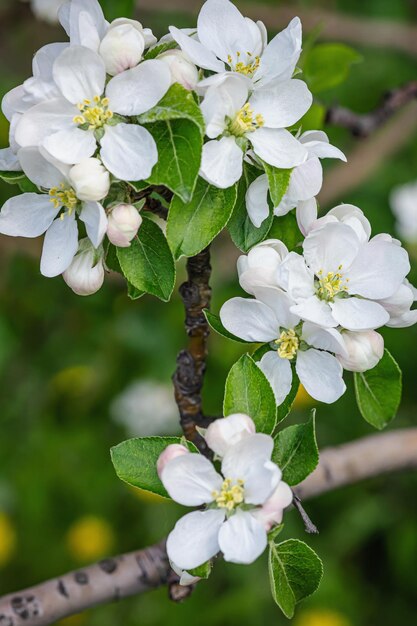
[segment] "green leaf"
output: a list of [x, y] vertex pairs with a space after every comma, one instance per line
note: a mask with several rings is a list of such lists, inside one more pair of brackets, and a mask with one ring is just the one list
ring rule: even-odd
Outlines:
[[342, 44], [326, 43], [322, 43], [315, 46], [308, 54], [305, 60], [304, 67], [304, 77], [309, 87], [313, 94], [334, 88], [345, 81], [349, 74], [352, 64], [362, 61], [362, 56], [349, 46]]
[[170, 299], [175, 283], [176, 274], [174, 260], [165, 237], [158, 225], [150, 219], [143, 216], [143, 222], [138, 234], [128, 248], [117, 248], [117, 255], [123, 274], [131, 285], [140, 292], [149, 293], [166, 302]]
[[[146, 437], [131, 439], [123, 442], [111, 449], [111, 459], [117, 475], [121, 480], [135, 487], [169, 498], [169, 497], [158, 476], [157, 471], [157, 462], [160, 455], [168, 445], [175, 444], [184, 444], [184, 439], [179, 437]], [[198, 452], [197, 448], [191, 443], [187, 441], [187, 446], [191, 452]]]
[[169, 42], [158, 44], [149, 49], [144, 56], [144, 60], [154, 59], [163, 53], [169, 50], [174, 49], [178, 47], [177, 41], [169, 41]]
[[264, 162], [265, 173], [267, 174], [269, 185], [270, 196], [274, 207], [278, 207], [289, 186], [292, 169], [279, 169]]
[[124, 17], [133, 18], [134, 14], [135, 0], [117, 0], [117, 3], [113, 0], [100, 0], [100, 4], [101, 4], [107, 20], [112, 21], [117, 18]]
[[147, 124], [159, 121], [170, 121], [176, 119], [187, 119], [198, 126], [202, 135], [205, 133], [205, 125], [203, 116], [200, 108], [197, 104], [191, 92], [187, 90], [179, 84], [175, 82], [157, 105], [145, 113], [137, 117], [139, 124]]
[[316, 468], [319, 460], [319, 456], [315, 432], [315, 411], [312, 411], [311, 417], [306, 423], [297, 425], [290, 426], [279, 432], [275, 438], [275, 443], [272, 458], [273, 462], [276, 463], [283, 473], [283, 480], [292, 486], [300, 483]]
[[243, 175], [238, 184], [236, 204], [232, 215], [228, 224], [228, 230], [235, 245], [244, 252], [248, 252], [252, 247], [266, 238], [271, 227], [273, 216], [272, 209], [269, 215], [264, 221], [258, 229], [252, 223], [249, 217], [246, 206], [246, 192], [251, 183], [263, 173], [260, 170], [245, 163]]
[[321, 560], [313, 550], [303, 542], [295, 539], [290, 539], [278, 544], [270, 542], [269, 561], [269, 571], [272, 595], [274, 599], [286, 617], [290, 619], [294, 616], [296, 604], [316, 591], [321, 581], [323, 573], [323, 566]]
[[211, 328], [224, 337], [240, 343], [251, 343], [237, 337], [225, 329], [223, 325], [219, 316], [210, 312], [207, 308], [203, 312], [207, 321]]
[[[124, 277], [117, 255], [117, 249], [114, 245], [110, 244], [107, 249], [106, 260], [105, 262], [108, 269], [121, 275]], [[146, 293], [137, 289], [126, 279], [128, 293], [128, 297], [133, 300], [137, 300]]]
[[39, 190], [37, 186], [29, 180], [29, 178], [21, 171], [17, 172], [13, 171], [0, 171], [0, 179], [9, 184], [18, 186], [22, 192], [28, 193], [30, 192], [39, 193]]
[[227, 189], [219, 189], [210, 185], [199, 177], [193, 197], [189, 203], [185, 203], [177, 197], [173, 198], [169, 211], [167, 227], [167, 238], [175, 258], [182, 256], [194, 256], [206, 248], [228, 223], [236, 201], [236, 185]]
[[191, 576], [195, 576], [204, 579], [208, 579], [211, 573], [212, 569], [212, 563], [211, 561], [207, 561], [207, 562], [193, 569], [189, 570], [187, 570], [188, 572]]
[[385, 349], [383, 358], [379, 362], [376, 367], [363, 373], [355, 373], [354, 377], [356, 398], [359, 409], [362, 415], [366, 421], [379, 430], [385, 428], [390, 421], [395, 417], [401, 400], [402, 386], [402, 374], [398, 365], [388, 350]]
[[282, 421], [287, 417], [291, 410], [297, 395], [299, 389], [300, 383], [299, 379], [294, 367], [292, 369], [292, 383], [291, 388], [289, 393], [282, 404], [278, 406], [277, 412], [278, 418], [278, 424]]
[[283, 216], [274, 217], [272, 225], [268, 236], [273, 239], [279, 239], [286, 245], [289, 251], [293, 251], [299, 246], [303, 239], [303, 236], [298, 226], [295, 214], [291, 212]]
[[223, 410], [225, 417], [234, 413], [244, 413], [252, 418], [256, 426], [256, 431], [271, 434], [276, 426], [276, 406], [275, 397], [271, 387], [268, 381], [263, 373], [250, 356], [246, 354], [241, 357], [233, 366], [228, 375], [226, 382]]

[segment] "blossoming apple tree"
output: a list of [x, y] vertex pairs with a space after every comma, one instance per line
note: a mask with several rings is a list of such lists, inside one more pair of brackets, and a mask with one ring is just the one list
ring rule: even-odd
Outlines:
[[[97, 0], [72, 0], [62, 4], [58, 14], [69, 41], [46, 45], [33, 56], [33, 76], [4, 96], [2, 109], [10, 124], [10, 146], [0, 151], [0, 177], [23, 191], [6, 202], [0, 211], [0, 233], [15, 237], [45, 237], [39, 271], [46, 277], [61, 276], [75, 293], [86, 297], [100, 289], [108, 272], [116, 272], [126, 279], [128, 297], [136, 300], [148, 294], [168, 302], [175, 286], [177, 260], [187, 256], [188, 281], [179, 289], [185, 304], [189, 347], [179, 354], [173, 381], [184, 436], [135, 438], [113, 447], [112, 460], [119, 479], [196, 509], [180, 519], [166, 541], [135, 556], [107, 561], [0, 601], [0, 623], [13, 626], [24, 623], [46, 624], [96, 603], [131, 594], [168, 582], [173, 597], [181, 600], [198, 581], [209, 576], [217, 559], [249, 565], [268, 548], [272, 597], [290, 619], [298, 602], [315, 591], [323, 574], [321, 560], [307, 544], [295, 539], [279, 540], [286, 509], [292, 505], [302, 514], [308, 532], [316, 532], [299, 498], [346, 481], [329, 473], [317, 488], [319, 455], [315, 435], [315, 415], [303, 424], [283, 428], [301, 382], [313, 399], [334, 404], [345, 393], [344, 371], [354, 372], [356, 396], [361, 415], [374, 427], [382, 430], [394, 417], [401, 399], [401, 373], [378, 331], [384, 326], [402, 329], [417, 322], [416, 289], [409, 283], [410, 262], [405, 248], [388, 234], [372, 235], [371, 224], [361, 209], [345, 203], [320, 216], [316, 198], [323, 181], [322, 159], [347, 159], [321, 129], [314, 130], [308, 116], [314, 101], [314, 63], [305, 77], [301, 70], [302, 30], [298, 17], [270, 41], [264, 25], [244, 17], [229, 0], [206, 0], [194, 29], [171, 28], [159, 42], [149, 30], [133, 19], [119, 18], [108, 24]], [[226, 380], [222, 418], [205, 417], [201, 402], [209, 326], [226, 340], [247, 343], [247, 351], [233, 367]], [[236, 269], [245, 298], [237, 295], [224, 303], [218, 314], [210, 311], [210, 244], [225, 228], [241, 253]], [[390, 454], [388, 438], [380, 453]], [[384, 471], [378, 463], [369, 473]]]

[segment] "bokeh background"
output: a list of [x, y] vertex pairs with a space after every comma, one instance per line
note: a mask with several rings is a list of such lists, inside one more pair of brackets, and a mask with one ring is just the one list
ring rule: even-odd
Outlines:
[[[111, 276], [99, 294], [86, 299], [75, 296], [60, 278], [49, 280], [39, 274], [40, 242], [0, 237], [0, 595], [27, 586], [107, 555], [144, 547], [168, 533], [182, 509], [119, 483], [110, 464], [109, 448], [129, 436], [178, 433], [176, 411], [170, 386], [177, 351], [184, 345], [182, 304], [176, 295], [169, 306], [149, 297], [131, 303], [121, 282]], [[306, 505], [321, 534], [307, 539], [324, 561], [325, 575], [319, 592], [299, 606], [294, 626], [386, 626], [414, 624], [417, 607], [417, 581], [415, 573], [417, 554], [417, 476], [410, 473], [383, 477], [324, 496]], [[346, 42], [363, 58], [353, 65], [344, 82], [319, 93], [315, 124], [322, 123], [322, 105], [341, 104], [361, 113], [373, 109], [387, 91], [417, 77], [417, 2], [413, 0], [310, 0], [283, 3], [272, 0], [237, 2], [252, 17], [262, 17], [272, 35], [298, 14], [302, 19], [308, 41]], [[250, 567], [218, 564], [210, 580], [201, 584], [183, 606], [171, 605], [163, 589], [114, 605], [98, 608], [64, 622], [76, 626], [188, 624], [246, 626], [287, 623], [271, 600], [265, 557]], [[326, 181], [320, 201], [325, 209], [343, 200], [359, 205], [373, 222], [374, 232], [396, 232], [388, 201], [392, 187], [417, 179], [417, 104], [410, 104], [374, 136], [359, 141], [341, 128], [325, 127], [332, 140], [348, 154], [351, 164], [326, 166]], [[29, 76], [32, 53], [46, 43], [65, 39], [59, 27], [35, 19], [29, 5], [16, 0], [0, 1], [0, 96]], [[372, 428], [362, 420], [354, 400], [353, 381], [348, 377], [348, 393], [334, 406], [317, 405], [318, 439], [321, 448], [371, 434]], [[389, 428], [407, 427], [417, 422], [416, 367], [417, 328], [383, 332], [387, 345], [404, 372], [404, 395], [398, 418]], [[141, 0], [136, 11], [137, 18], [160, 37], [171, 23], [192, 27], [200, 2], [192, 0]], [[205, 406], [208, 413], [220, 414], [225, 376], [243, 349], [215, 335], [210, 340]], [[237, 254], [226, 234], [217, 241], [213, 250], [214, 310], [238, 291], [234, 269]], [[305, 394], [299, 396], [291, 421], [304, 421], [314, 404]], [[306, 539], [302, 526], [295, 512], [288, 513], [284, 535]], [[110, 19], [124, 13], [124, 1], [104, 1]], [[8, 123], [0, 113], [0, 147], [8, 144]], [[414, 265], [412, 278], [417, 282], [417, 244], [407, 243]], [[0, 202], [19, 191], [0, 183]]]

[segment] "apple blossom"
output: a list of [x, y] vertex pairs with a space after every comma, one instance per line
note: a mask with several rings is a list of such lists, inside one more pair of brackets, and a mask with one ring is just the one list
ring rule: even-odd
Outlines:
[[396, 218], [396, 228], [400, 236], [407, 242], [413, 243], [417, 242], [417, 182], [413, 182], [398, 187], [393, 190], [390, 196], [390, 202], [392, 210]]
[[254, 287], [263, 286], [277, 286], [277, 270], [284, 259], [288, 256], [289, 252], [284, 243], [278, 240], [269, 239], [262, 242], [252, 248], [247, 255], [242, 255], [238, 258], [237, 267], [240, 285], [249, 294], [254, 295]]
[[77, 295], [84, 296], [88, 296], [97, 292], [103, 285], [105, 274], [103, 260], [103, 250], [96, 250], [92, 245], [89, 238], [80, 240], [78, 250], [73, 259], [70, 265], [63, 273], [63, 278], [66, 283]]
[[389, 327], [399, 328], [403, 328], [411, 326], [417, 323], [417, 309], [411, 309], [415, 301], [417, 301], [417, 290], [406, 278], [396, 292], [390, 297], [379, 301], [379, 304], [381, 304], [389, 314], [389, 320], [386, 325]]
[[108, 194], [110, 187], [110, 177], [108, 172], [103, 166], [100, 160], [95, 158], [85, 158], [79, 163], [71, 168], [69, 172], [69, 180], [79, 200], [84, 201], [96, 201], [103, 200]]
[[157, 56], [157, 59], [166, 63], [171, 71], [172, 80], [172, 84], [177, 83], [181, 84], [187, 90], [192, 91], [196, 88], [199, 78], [199, 73], [197, 68], [187, 56], [186, 54], [179, 50], [169, 50]]
[[[200, 454], [188, 453], [177, 456], [164, 464], [159, 477], [172, 499], [186, 506], [205, 506], [204, 510], [189, 513], [179, 520], [167, 539], [167, 551], [170, 561], [180, 570], [188, 570], [198, 567], [216, 555], [221, 550], [226, 560], [236, 563], [252, 563], [263, 552], [267, 544], [267, 530], [273, 522], [256, 516], [281, 483], [281, 470], [270, 460], [274, 444], [272, 437], [264, 434], [252, 433], [225, 447], [221, 465], [222, 475], [218, 473], [211, 462]], [[282, 510], [292, 502], [286, 497], [278, 503], [274, 513], [275, 519], [282, 515]], [[169, 454], [169, 446], [163, 455]]]
[[111, 243], [118, 247], [129, 247], [132, 240], [137, 234], [142, 222], [142, 218], [137, 210], [133, 205], [123, 204], [119, 204], [112, 208], [108, 216], [107, 236]]
[[255, 517], [264, 525], [267, 532], [268, 532], [275, 526], [281, 524], [283, 517], [283, 513], [286, 508], [291, 505], [293, 498], [293, 494], [291, 489], [285, 482], [281, 481], [269, 499], [263, 504], [261, 508], [254, 513]]
[[204, 435], [208, 446], [219, 457], [223, 457], [230, 446], [235, 444], [247, 436], [255, 433], [256, 429], [253, 420], [248, 416], [244, 414], [232, 414], [223, 419], [219, 419], [210, 424]]
[[169, 462], [175, 458], [188, 454], [190, 454], [188, 448], [183, 445], [179, 444], [171, 444], [165, 449], [163, 453], [159, 456], [157, 464], [157, 471], [159, 476], [161, 477], [163, 471], [168, 462]]
[[338, 359], [345, 370], [357, 372], [364, 372], [371, 369], [377, 365], [384, 353], [384, 341], [382, 335], [373, 330], [359, 332], [345, 331], [341, 334], [347, 351], [347, 355], [338, 355]]
[[100, 43], [99, 52], [105, 63], [107, 73], [113, 76], [138, 65], [142, 58], [145, 47], [145, 40], [142, 33], [131, 24], [122, 23], [110, 26], [108, 31]]

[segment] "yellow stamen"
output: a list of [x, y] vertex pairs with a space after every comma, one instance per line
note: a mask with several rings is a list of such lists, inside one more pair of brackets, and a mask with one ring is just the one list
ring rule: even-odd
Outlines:
[[264, 126], [264, 120], [263, 116], [259, 114], [255, 115], [254, 112], [249, 103], [246, 103], [237, 114], [235, 118], [231, 123], [229, 127], [230, 132], [235, 136], [240, 137], [246, 134]]
[[234, 485], [232, 479], [225, 479], [222, 485], [221, 492], [213, 491], [212, 495], [218, 507], [227, 509], [229, 511], [235, 509], [238, 505], [243, 503], [244, 497], [244, 481], [238, 479]]
[[299, 346], [299, 339], [297, 335], [293, 329], [292, 329], [281, 332], [280, 337], [275, 342], [278, 347], [277, 351], [280, 358], [291, 360], [296, 356]]
[[88, 124], [88, 130], [95, 130], [104, 126], [113, 116], [113, 112], [109, 108], [109, 99], [106, 97], [101, 97], [97, 95], [93, 99], [93, 103], [87, 99], [77, 105], [81, 115], [75, 116], [73, 120], [75, 124], [80, 125]]
[[328, 272], [326, 276], [321, 269], [318, 273], [317, 295], [323, 300], [328, 301], [332, 301], [336, 295], [347, 291], [349, 279], [346, 279], [345, 283], [343, 283], [343, 275], [340, 271], [343, 268], [340, 265], [337, 272]]
[[253, 75], [258, 69], [260, 65], [260, 56], [253, 57], [252, 53], [246, 52], [248, 58], [246, 63], [240, 60], [241, 58], [241, 52], [236, 52], [236, 62], [234, 63], [231, 55], [228, 55], [228, 62], [232, 70], [242, 74], [246, 76], [252, 77]]
[[53, 205], [55, 209], [62, 207], [66, 209], [68, 213], [62, 213], [61, 218], [62, 220], [66, 214], [71, 215], [76, 208], [78, 201], [75, 192], [71, 187], [67, 187], [64, 183], [60, 183], [62, 184], [58, 187], [51, 188], [49, 192], [50, 201]]

